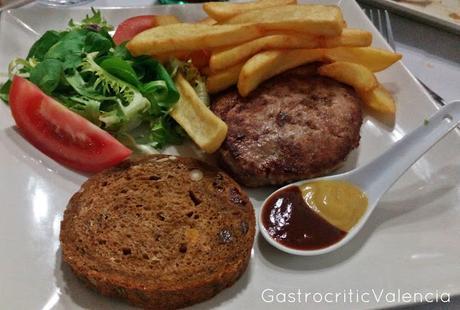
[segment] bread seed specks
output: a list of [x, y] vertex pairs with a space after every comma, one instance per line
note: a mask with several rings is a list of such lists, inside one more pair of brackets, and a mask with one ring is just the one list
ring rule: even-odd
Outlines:
[[201, 170], [197, 169], [193, 169], [190, 173], [190, 177], [192, 181], [199, 181], [203, 179], [203, 172]]
[[199, 206], [197, 205], [201, 204], [201, 200], [197, 197], [193, 191], [189, 191], [189, 196], [195, 206]]
[[179, 252], [184, 253], [188, 252], [187, 251], [187, 245], [184, 243], [183, 243], [180, 245]]
[[219, 233], [219, 242], [225, 244], [231, 242], [233, 238], [232, 235], [232, 233], [227, 229], [222, 229]]
[[234, 204], [241, 205], [239, 206], [243, 205], [243, 200], [240, 194], [240, 193], [237, 188], [231, 188], [230, 191], [230, 202], [231, 200]]
[[248, 232], [249, 228], [248, 223], [246, 221], [242, 221], [240, 227], [241, 233], [244, 235]]

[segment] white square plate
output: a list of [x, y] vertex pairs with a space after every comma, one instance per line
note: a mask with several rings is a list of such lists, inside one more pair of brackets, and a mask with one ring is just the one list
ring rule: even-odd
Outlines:
[[[460, 140], [457, 132], [453, 132], [418, 161], [391, 190], [377, 208], [366, 227], [350, 244], [336, 252], [319, 257], [296, 257], [276, 251], [257, 234], [250, 266], [242, 278], [235, 285], [208, 301], [195, 307], [203, 309], [214, 307], [241, 309], [267, 309], [280, 307], [330, 309], [383, 307], [398, 304], [384, 299], [378, 304], [372, 298], [369, 303], [349, 302], [345, 304], [305, 302], [280, 304], [263, 302], [261, 295], [265, 289], [281, 292], [339, 293], [351, 290], [363, 292], [398, 292], [437, 292], [460, 293], [460, 247], [456, 246], [460, 237], [460, 185]], [[56, 163], [27, 143], [16, 131], [8, 106], [0, 104], [0, 249], [0, 298], [2, 306], [11, 309], [71, 309], [75, 308], [120, 309], [128, 307], [123, 303], [100, 296], [85, 288], [62, 262], [58, 238], [60, 222], [68, 200], [84, 181], [86, 176], [75, 173]], [[394, 94], [398, 104], [395, 128], [389, 128], [374, 118], [366, 116], [362, 129], [361, 145], [347, 160], [344, 170], [362, 165], [377, 156], [436, 111], [436, 107], [402, 64], [399, 63], [378, 75], [380, 81]], [[88, 13], [87, 9], [52, 9], [35, 7], [3, 12], [0, 23], [0, 72], [5, 72], [10, 60], [18, 56], [24, 57], [33, 42], [47, 29], [64, 29], [70, 18], [79, 19]], [[200, 5], [138, 8], [102, 8], [103, 14], [114, 26], [131, 15], [174, 13], [184, 20], [193, 20], [203, 16]], [[339, 4], [350, 26], [371, 30], [374, 35], [374, 46], [387, 48], [387, 44], [369, 22], [355, 1], [326, 1]], [[256, 212], [271, 189], [249, 190]]]

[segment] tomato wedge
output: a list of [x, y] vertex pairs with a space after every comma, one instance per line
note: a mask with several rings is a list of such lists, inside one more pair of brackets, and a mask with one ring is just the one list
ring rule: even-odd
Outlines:
[[201, 69], [206, 67], [209, 65], [209, 61], [211, 56], [211, 52], [207, 50], [203, 49], [202, 49], [191, 52], [190, 57], [192, 63], [196, 68]]
[[130, 156], [132, 151], [123, 145], [108, 133], [93, 124], [84, 118], [68, 109], [52, 98], [43, 93], [36, 85], [25, 79], [15, 76], [13, 80], [9, 95], [9, 101], [14, 120], [24, 137], [32, 144], [45, 154], [64, 165], [79, 171], [92, 172], [98, 172], [104, 169], [115, 165]]
[[180, 22], [175, 16], [171, 15], [142, 15], [140, 16], [136, 16], [129, 18], [121, 23], [117, 28], [115, 33], [113, 37], [114, 42], [118, 45], [126, 41], [131, 40], [134, 36], [143, 31], [160, 25], [164, 25], [178, 23]]

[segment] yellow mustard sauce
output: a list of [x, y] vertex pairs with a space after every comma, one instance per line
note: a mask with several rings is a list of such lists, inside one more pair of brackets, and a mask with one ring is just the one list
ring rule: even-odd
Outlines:
[[335, 227], [343, 231], [348, 232], [361, 218], [367, 209], [368, 203], [367, 196], [357, 186], [345, 181], [325, 181], [308, 182], [299, 186], [306, 204], [322, 218]]

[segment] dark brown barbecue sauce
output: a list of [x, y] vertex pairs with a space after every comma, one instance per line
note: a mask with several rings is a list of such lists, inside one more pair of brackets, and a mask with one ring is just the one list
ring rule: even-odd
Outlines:
[[327, 247], [340, 241], [347, 233], [330, 224], [312, 210], [303, 199], [301, 191], [298, 186], [290, 186], [285, 189], [272, 196], [263, 206], [262, 215], [262, 221], [263, 225], [271, 237], [276, 241], [285, 246], [299, 250], [315, 250]]

